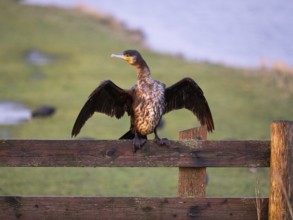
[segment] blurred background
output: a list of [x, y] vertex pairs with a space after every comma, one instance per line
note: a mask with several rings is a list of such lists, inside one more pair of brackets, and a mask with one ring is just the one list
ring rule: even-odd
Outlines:
[[[153, 78], [162, 81], [168, 86], [185, 77], [191, 77], [201, 86], [209, 103], [214, 118], [216, 129], [208, 138], [224, 140], [239, 139], [270, 139], [270, 124], [272, 120], [292, 120], [293, 96], [293, 24], [293, 4], [290, 0], [272, 1], [222, 1], [175, 1], [150, 3], [144, 0], [140, 1], [128, 0], [121, 2], [111, 0], [95, 1], [86, 0], [82, 1], [29, 0], [25, 1], [0, 0], [0, 139], [18, 138], [23, 139], [69, 139], [72, 127], [77, 115], [88, 96], [102, 80], [110, 79], [122, 88], [129, 88], [136, 82], [136, 75], [133, 68], [123, 62], [109, 58], [112, 53], [120, 53], [126, 49], [138, 49], [150, 66]], [[177, 169], [148, 168], [0, 168], [0, 195], [80, 195], [121, 196], [125, 195], [156, 196], [175, 196], [177, 192]], [[207, 190], [208, 196], [254, 196], [256, 186], [264, 196], [268, 193], [269, 169], [212, 168], [208, 170], [209, 179]], [[117, 139], [129, 129], [129, 120], [127, 116], [119, 120], [96, 113], [86, 124], [79, 136], [83, 138], [108, 139]], [[172, 139], [178, 139], [178, 132], [199, 125], [191, 113], [184, 110], [171, 112], [164, 117], [164, 124], [159, 132], [160, 136]]]

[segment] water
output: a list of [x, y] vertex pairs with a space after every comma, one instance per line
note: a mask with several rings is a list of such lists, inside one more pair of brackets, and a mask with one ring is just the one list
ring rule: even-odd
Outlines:
[[203, 1], [195, 0], [168, 1], [128, 0], [121, 1], [109, 0], [88, 0], [78, 1], [66, 0], [62, 1], [52, 0], [27, 0], [28, 3], [48, 4], [52, 4], [64, 7], [71, 7], [79, 3], [113, 15], [125, 23], [131, 28], [137, 28], [142, 29], [146, 36], [146, 43], [154, 50], [165, 53], [176, 54], [181, 54], [188, 59], [197, 60], [203, 60], [237, 66], [241, 66], [254, 67], [259, 65], [261, 59], [269, 63], [276, 61], [281, 61], [293, 66], [293, 0], [248, 0], [244, 1], [226, 0], [207, 0]]

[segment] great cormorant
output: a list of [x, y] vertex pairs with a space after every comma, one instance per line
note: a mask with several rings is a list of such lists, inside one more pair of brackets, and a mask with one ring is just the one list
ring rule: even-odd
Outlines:
[[161, 144], [165, 144], [165, 140], [159, 138], [156, 129], [163, 115], [173, 110], [177, 109], [186, 108], [194, 113], [202, 125], [206, 125], [209, 132], [214, 131], [214, 124], [211, 112], [208, 104], [201, 89], [193, 79], [189, 78], [184, 78], [168, 88], [162, 83], [151, 78], [150, 74], [150, 70], [147, 64], [138, 51], [134, 50], [125, 50], [122, 55], [111, 54], [111, 57], [115, 57], [123, 59], [131, 65], [135, 67], [137, 74], [137, 83], [130, 89], [126, 90], [119, 87], [109, 80], [103, 81], [90, 95], [80, 112], [76, 120], [72, 130], [72, 136], [76, 136], [80, 131], [85, 122], [92, 116], [94, 112], [100, 112], [112, 117], [114, 116], [118, 119], [122, 117], [126, 111], [130, 118], [130, 130], [123, 135], [120, 139], [133, 139], [134, 152], [142, 147], [147, 139], [147, 135], [154, 132], [155, 136], [155, 140]]

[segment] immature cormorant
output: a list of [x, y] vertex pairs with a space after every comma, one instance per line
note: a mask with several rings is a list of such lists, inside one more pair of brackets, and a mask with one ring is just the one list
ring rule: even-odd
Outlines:
[[206, 125], [209, 132], [214, 131], [214, 125], [212, 115], [208, 104], [200, 87], [190, 78], [184, 78], [178, 82], [171, 86], [166, 88], [164, 84], [151, 78], [150, 73], [150, 69], [138, 51], [134, 50], [125, 50], [122, 55], [113, 54], [110, 56], [120, 58], [126, 61], [130, 64], [135, 67], [137, 74], [137, 83], [131, 89], [127, 90], [122, 89], [109, 80], [103, 81], [91, 94], [81, 110], [74, 124], [72, 132], [72, 136], [76, 136], [80, 131], [85, 122], [92, 116], [94, 112], [100, 112], [112, 117], [121, 118], [126, 111], [130, 117], [130, 130], [123, 135], [120, 139], [133, 139], [134, 152], [142, 147], [147, 139], [147, 135], [154, 132], [155, 136], [155, 140], [162, 144], [166, 142], [159, 138], [156, 129], [161, 119], [162, 115], [176, 109], [186, 108], [194, 113], [202, 125]]

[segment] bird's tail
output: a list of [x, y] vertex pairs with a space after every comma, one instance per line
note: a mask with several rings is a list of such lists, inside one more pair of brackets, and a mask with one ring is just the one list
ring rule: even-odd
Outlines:
[[[133, 131], [132, 130], [128, 130], [130, 131], [127, 131], [124, 135], [119, 138], [120, 139], [134, 139], [135, 137], [135, 135]], [[145, 139], [147, 139], [147, 136], [145, 135], [138, 134], [138, 137]]]
[[124, 135], [119, 138], [120, 139], [134, 139], [135, 135], [133, 131], [129, 130], [130, 131], [127, 131]]

